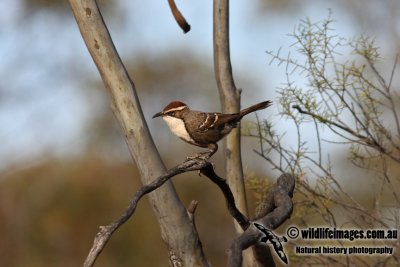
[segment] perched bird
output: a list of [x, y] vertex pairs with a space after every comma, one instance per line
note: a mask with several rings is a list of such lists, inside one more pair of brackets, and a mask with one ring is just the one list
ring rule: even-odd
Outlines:
[[265, 101], [254, 105], [242, 110], [238, 113], [226, 114], [213, 112], [211, 113], [191, 110], [187, 105], [179, 101], [173, 101], [166, 106], [161, 112], [156, 113], [153, 117], [154, 118], [162, 116], [172, 132], [181, 139], [186, 142], [201, 147], [206, 147], [210, 150], [201, 154], [207, 154], [208, 158], [218, 150], [217, 142], [229, 133], [233, 128], [237, 127], [241, 119], [246, 115], [252, 112], [266, 108], [272, 105], [272, 101]]

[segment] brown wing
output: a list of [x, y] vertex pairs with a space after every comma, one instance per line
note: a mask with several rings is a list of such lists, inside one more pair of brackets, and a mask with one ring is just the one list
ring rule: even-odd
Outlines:
[[212, 113], [203, 113], [204, 120], [199, 126], [198, 131], [200, 132], [204, 132], [212, 130], [224, 128], [226, 124], [236, 124], [238, 119], [238, 118], [237, 114], [232, 114]]
[[226, 135], [232, 128], [236, 127], [237, 121], [237, 115], [230, 114], [214, 113], [208, 113], [196, 111], [194, 111], [185, 114], [186, 129], [193, 140], [196, 140], [196, 145], [206, 147], [210, 144], [214, 144]]

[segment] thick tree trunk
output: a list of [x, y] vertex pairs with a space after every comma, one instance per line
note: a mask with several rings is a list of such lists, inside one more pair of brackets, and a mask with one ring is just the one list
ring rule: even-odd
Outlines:
[[[143, 116], [138, 97], [136, 93], [134, 84], [130, 78], [113, 44], [95, 0], [70, 0], [70, 4], [82, 35], [88, 49], [98, 69], [112, 100], [113, 110], [124, 132], [130, 152], [138, 167], [143, 184], [149, 184], [154, 178], [163, 174], [166, 170], [153, 141]], [[180, 262], [182, 266], [205, 266], [209, 265], [203, 254], [198, 237], [189, 218], [188, 214], [178, 197], [172, 183], [168, 182], [163, 187], [148, 195], [155, 215], [160, 225], [162, 237], [170, 251], [170, 256], [176, 263]], [[86, 266], [91, 266], [94, 262], [94, 258], [92, 262], [86, 262]]]

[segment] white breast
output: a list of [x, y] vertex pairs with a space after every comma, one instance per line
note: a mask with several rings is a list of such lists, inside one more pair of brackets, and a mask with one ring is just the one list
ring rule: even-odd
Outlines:
[[195, 143], [193, 139], [191, 138], [186, 129], [183, 121], [174, 117], [168, 116], [163, 116], [164, 121], [166, 122], [170, 129], [175, 135], [189, 143]]

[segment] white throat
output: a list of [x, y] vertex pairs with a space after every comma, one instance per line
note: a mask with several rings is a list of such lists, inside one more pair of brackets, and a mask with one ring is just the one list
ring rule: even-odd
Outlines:
[[192, 139], [187, 131], [183, 121], [180, 119], [174, 117], [168, 116], [163, 116], [164, 121], [166, 122], [170, 129], [175, 135], [189, 143], [195, 143], [193, 139]]

